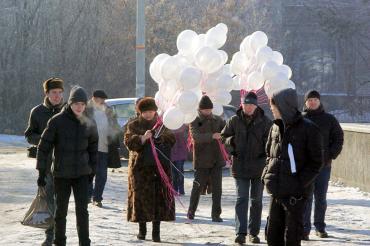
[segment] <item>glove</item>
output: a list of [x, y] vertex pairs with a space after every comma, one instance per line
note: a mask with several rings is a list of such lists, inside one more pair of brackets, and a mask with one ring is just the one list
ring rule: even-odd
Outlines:
[[95, 173], [91, 173], [88, 177], [88, 180], [90, 184], [92, 183], [95, 176]]
[[45, 182], [46, 175], [46, 171], [44, 169], [40, 169], [39, 172], [39, 176], [37, 180], [37, 184], [39, 187], [43, 187], [46, 186], [46, 180]]

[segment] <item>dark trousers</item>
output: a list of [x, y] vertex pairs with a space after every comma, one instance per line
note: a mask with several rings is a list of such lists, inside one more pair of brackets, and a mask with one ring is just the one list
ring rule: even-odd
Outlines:
[[304, 216], [304, 233], [309, 235], [311, 228], [311, 212], [312, 210], [313, 196], [315, 201], [314, 216], [314, 225], [317, 231], [324, 231], [326, 226], [325, 221], [325, 215], [327, 207], [327, 201], [326, 197], [330, 178], [331, 170], [331, 166], [329, 165], [323, 168], [315, 180], [314, 185], [314, 191], [307, 201]]
[[95, 183], [95, 187], [93, 187], [93, 182], [90, 183], [89, 188], [89, 195], [90, 199], [92, 197], [94, 201], [101, 202], [103, 199], [102, 195], [104, 190], [107, 179], [107, 177], [108, 153], [100, 152], [98, 152], [98, 159], [96, 168]]
[[176, 166], [175, 167], [171, 166], [172, 172], [173, 184], [174, 190], [178, 192], [180, 194], [185, 194], [184, 189], [184, 161], [175, 161], [172, 163]]
[[303, 215], [306, 202], [306, 199], [302, 198], [297, 199], [291, 198], [285, 198], [283, 199], [271, 198], [269, 214], [266, 226], [266, 237], [268, 245], [273, 246], [300, 246], [303, 230]]
[[[263, 185], [260, 178], [248, 179], [250, 178], [236, 178], [235, 181], [236, 185], [237, 199], [235, 207], [236, 234], [247, 234], [247, 225], [248, 229], [250, 235], [256, 236], [259, 234], [261, 223], [262, 206], [263, 190]], [[251, 202], [249, 222], [248, 224], [248, 220], [249, 198]]]
[[66, 245], [66, 220], [68, 209], [70, 195], [72, 189], [74, 195], [76, 215], [77, 229], [79, 240], [79, 245], [90, 245], [89, 232], [89, 216], [87, 208], [88, 204], [88, 189], [89, 185], [88, 176], [83, 176], [74, 179], [54, 178], [55, 193], [56, 201], [55, 224], [55, 236], [54, 243], [58, 246], [62, 246]]
[[200, 168], [195, 170], [194, 174], [194, 178], [193, 185], [191, 193], [189, 209], [189, 213], [195, 214], [198, 204], [199, 204], [200, 194], [206, 184], [209, 177], [211, 177], [212, 187], [212, 215], [211, 213], [212, 218], [216, 218], [220, 216], [221, 212], [221, 206], [222, 184], [222, 167], [216, 167], [212, 168]]

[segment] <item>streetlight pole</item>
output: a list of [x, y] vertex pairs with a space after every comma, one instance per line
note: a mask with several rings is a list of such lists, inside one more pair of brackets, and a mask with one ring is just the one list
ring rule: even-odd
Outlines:
[[136, 33], [136, 96], [137, 98], [142, 97], [145, 95], [145, 0], [137, 0], [137, 4]]

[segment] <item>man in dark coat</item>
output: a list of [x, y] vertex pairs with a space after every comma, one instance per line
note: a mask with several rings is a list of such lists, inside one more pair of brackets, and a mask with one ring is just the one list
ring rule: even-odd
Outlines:
[[88, 188], [95, 172], [97, 158], [98, 142], [98, 135], [96, 125], [87, 118], [84, 113], [87, 102], [87, 96], [83, 88], [77, 86], [72, 88], [68, 102], [61, 112], [50, 119], [42, 135], [38, 146], [37, 159], [37, 168], [39, 172], [38, 185], [45, 181], [46, 172], [49, 168], [48, 163], [49, 154], [53, 152], [53, 160], [52, 173], [54, 180], [54, 185], [56, 201], [55, 222], [55, 235], [54, 244], [61, 246], [66, 245], [66, 220], [70, 195], [73, 189], [76, 211], [79, 245], [90, 245], [89, 233], [88, 204]]
[[128, 179], [128, 201], [127, 218], [129, 222], [139, 222], [139, 231], [137, 238], [141, 240], [145, 240], [146, 234], [146, 222], [152, 222], [153, 226], [152, 231], [152, 240], [155, 242], [160, 242], [160, 221], [171, 221], [175, 220], [175, 207], [174, 196], [167, 188], [160, 175], [152, 150], [150, 140], [152, 137], [156, 147], [160, 150], [157, 151], [159, 160], [170, 182], [172, 182], [171, 177], [171, 167], [169, 161], [172, 146], [175, 144], [175, 137], [171, 131], [163, 126], [158, 136], [154, 139], [153, 128], [157, 122], [157, 107], [153, 98], [149, 97], [145, 97], [138, 103], [139, 116], [128, 124], [124, 139], [125, 144], [129, 150]]
[[88, 103], [87, 109], [86, 109], [88, 117], [94, 120], [91, 122], [96, 122], [99, 138], [97, 163], [95, 179], [95, 187], [93, 187], [93, 181], [90, 186], [89, 191], [90, 202], [92, 196], [93, 204], [98, 207], [102, 207], [103, 193], [107, 178], [107, 171], [108, 167], [118, 168], [121, 167], [119, 152], [120, 145], [119, 138], [122, 133], [119, 126], [116, 118], [112, 111], [105, 103], [105, 101], [108, 97], [103, 90], [94, 90], [92, 99]]
[[[247, 226], [248, 228], [250, 242], [255, 243], [261, 242], [258, 236], [260, 230], [262, 209], [263, 187], [261, 180], [262, 172], [266, 162], [265, 146], [270, 128], [272, 124], [271, 120], [264, 115], [264, 111], [258, 106], [257, 100], [257, 96], [254, 92], [250, 92], [244, 97], [242, 105], [235, 116], [230, 119], [221, 133], [222, 140], [229, 146], [231, 150], [233, 163], [232, 168], [232, 174], [235, 179], [237, 194], [237, 199], [235, 209], [236, 232], [237, 236], [235, 242], [241, 244], [245, 243], [245, 238], [247, 234]], [[249, 197], [251, 201], [249, 224], [248, 221]]]
[[212, 114], [213, 104], [208, 96], [203, 96], [200, 101], [199, 106], [199, 113], [197, 117], [190, 125], [190, 132], [193, 143], [193, 160], [194, 176], [193, 187], [191, 192], [190, 203], [187, 216], [190, 219], [194, 219], [195, 214], [199, 201], [201, 192], [206, 184], [209, 177], [211, 177], [212, 189], [212, 212], [211, 216], [213, 222], [223, 222], [222, 218], [220, 217], [221, 211], [222, 178], [222, 168], [225, 164], [218, 141], [220, 141], [221, 137], [220, 133], [225, 125], [225, 121], [220, 117]]
[[322, 137], [318, 128], [314, 123], [307, 119], [303, 118], [297, 107], [297, 95], [295, 90], [289, 88], [275, 92], [270, 100], [271, 109], [275, 119], [270, 131], [266, 146], [267, 158], [267, 164], [264, 169], [262, 177], [267, 191], [271, 196], [269, 215], [266, 228], [267, 241], [268, 245], [300, 245], [301, 240], [303, 233], [303, 215], [306, 201], [312, 191], [313, 183], [323, 165], [322, 159]]
[[[63, 90], [64, 92], [63, 84], [63, 80], [59, 78], [50, 78], [44, 82], [43, 85], [45, 96], [43, 103], [33, 108], [31, 111], [28, 123], [28, 126], [24, 134], [27, 140], [32, 146], [28, 149], [29, 153], [28, 156], [32, 158], [36, 158], [37, 146], [41, 138], [41, 135], [46, 127], [48, 121], [55, 115], [60, 112], [63, 105]], [[54, 213], [55, 209], [54, 190], [53, 181], [50, 169], [46, 169], [46, 178], [38, 185], [45, 186], [45, 189], [47, 197], [47, 201], [49, 209]], [[54, 235], [54, 228], [53, 226], [45, 231], [46, 237], [45, 241], [42, 244], [42, 246], [51, 246], [53, 241]], [[51, 154], [47, 158], [48, 167], [51, 167], [52, 158]]]
[[318, 126], [323, 136], [324, 158], [324, 166], [315, 180], [314, 185], [314, 193], [308, 198], [304, 216], [304, 233], [303, 240], [309, 240], [309, 235], [311, 228], [311, 213], [313, 197], [315, 198], [314, 223], [316, 230], [316, 235], [321, 238], [326, 238], [328, 235], [325, 229], [326, 226], [325, 221], [325, 214], [327, 206], [326, 196], [331, 172], [331, 163], [341, 152], [343, 144], [343, 132], [341, 126], [333, 115], [326, 113], [322, 104], [320, 101], [320, 93], [314, 90], [306, 92], [303, 116], [312, 121]]

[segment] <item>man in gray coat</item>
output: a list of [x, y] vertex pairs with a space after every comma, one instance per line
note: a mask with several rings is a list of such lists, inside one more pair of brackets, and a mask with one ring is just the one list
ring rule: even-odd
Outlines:
[[[231, 148], [233, 157], [232, 174], [235, 179], [237, 198], [235, 209], [236, 232], [237, 236], [235, 242], [241, 244], [245, 243], [245, 237], [249, 232], [249, 241], [253, 243], [260, 243], [258, 236], [260, 230], [262, 209], [263, 187], [261, 180], [262, 173], [266, 160], [265, 147], [269, 131], [272, 121], [264, 115], [264, 111], [258, 106], [257, 100], [257, 96], [254, 92], [250, 92], [243, 98], [243, 103], [236, 115], [231, 118], [221, 133], [222, 140]], [[249, 198], [251, 201], [249, 221], [248, 220]]]
[[194, 219], [195, 214], [199, 202], [200, 194], [206, 184], [209, 177], [211, 177], [212, 187], [212, 222], [223, 222], [222, 218], [220, 218], [221, 210], [222, 178], [222, 168], [225, 164], [220, 148], [219, 143], [221, 137], [220, 133], [225, 125], [224, 120], [220, 117], [212, 114], [213, 104], [208, 96], [203, 96], [199, 104], [199, 112], [198, 116], [190, 125], [190, 131], [193, 143], [193, 156], [194, 178], [193, 187], [191, 192], [190, 203], [187, 215], [188, 219]]

